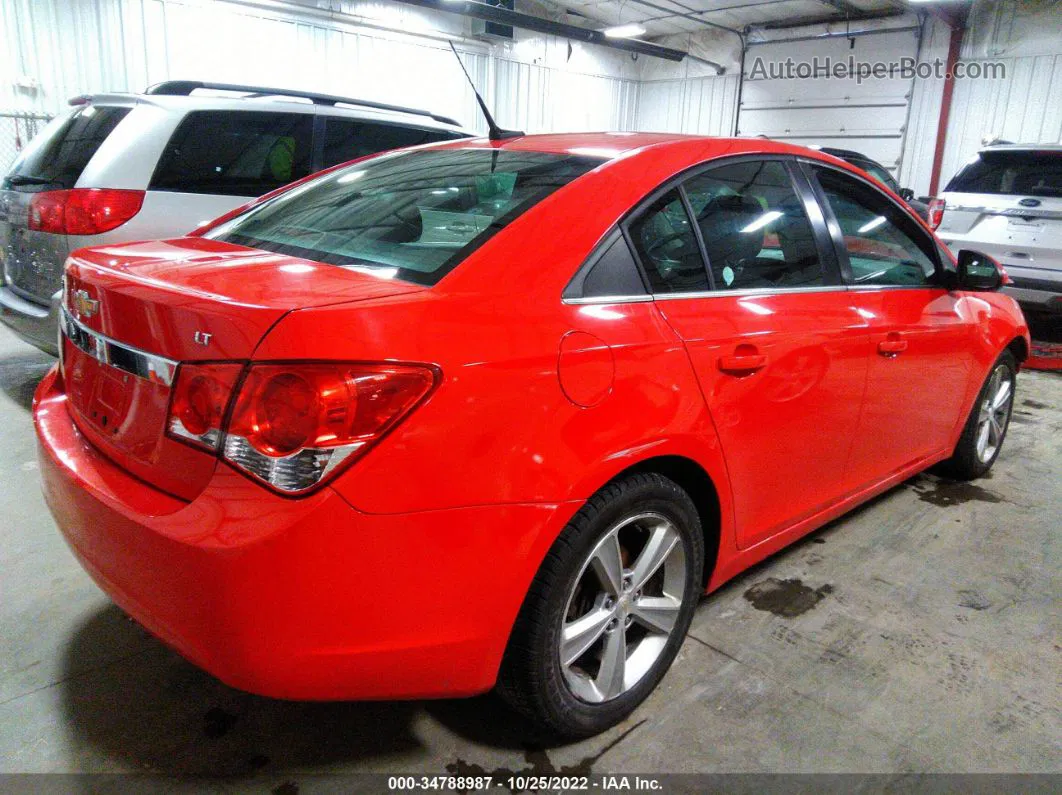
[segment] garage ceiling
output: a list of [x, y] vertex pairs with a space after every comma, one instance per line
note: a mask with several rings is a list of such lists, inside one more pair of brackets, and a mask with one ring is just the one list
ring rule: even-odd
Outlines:
[[747, 26], [780, 23], [791, 24], [796, 21], [821, 22], [836, 21], [902, 13], [906, 10], [905, 4], [896, 0], [745, 0], [611, 0], [565, 0], [556, 4], [604, 26], [637, 23], [646, 29], [645, 38], [700, 31], [715, 27], [729, 28], [737, 33]]

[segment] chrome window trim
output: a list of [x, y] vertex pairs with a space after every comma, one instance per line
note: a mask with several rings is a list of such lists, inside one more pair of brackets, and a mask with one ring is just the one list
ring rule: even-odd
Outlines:
[[639, 295], [595, 296], [562, 299], [562, 303], [566, 305], [618, 304], [640, 303], [645, 302], [652, 302], [654, 299], [651, 294], [641, 294]]
[[947, 291], [940, 285], [925, 284], [927, 285], [828, 285], [807, 287], [779, 288], [748, 288], [736, 290], [727, 290], [665, 293], [645, 295], [610, 296], [562, 299], [564, 305], [591, 305], [639, 303], [666, 300], [724, 298], [729, 297], [763, 297], [810, 293], [847, 292], [869, 292], [899, 290], [932, 290]]
[[64, 306], [61, 310], [60, 321], [61, 334], [80, 350], [100, 362], [143, 379], [160, 383], [168, 387], [172, 384], [179, 363], [158, 355], [149, 353], [112, 339], [85, 326]]
[[846, 292], [848, 289], [846, 285], [818, 285], [806, 287], [776, 288], [746, 288], [735, 290], [718, 290], [714, 291], [658, 294], [654, 295], [655, 300], [674, 300], [688, 298], [760, 297], [765, 296], [811, 293], [838, 292]]

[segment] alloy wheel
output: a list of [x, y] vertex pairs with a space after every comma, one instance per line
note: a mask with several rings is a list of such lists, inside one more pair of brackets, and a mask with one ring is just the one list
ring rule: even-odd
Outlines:
[[998, 364], [991, 374], [984, 398], [980, 406], [976, 439], [976, 451], [979, 459], [983, 464], [991, 461], [996, 454], [1002, 442], [1009, 421], [1011, 405], [1014, 394], [1014, 378], [1009, 369], [1003, 364]]
[[615, 699], [635, 686], [660, 658], [674, 630], [683, 605], [686, 579], [686, 549], [674, 522], [659, 513], [642, 513], [623, 519], [606, 532], [587, 556], [569, 594], [558, 643], [558, 653], [564, 678], [573, 695], [586, 702], [599, 703]]

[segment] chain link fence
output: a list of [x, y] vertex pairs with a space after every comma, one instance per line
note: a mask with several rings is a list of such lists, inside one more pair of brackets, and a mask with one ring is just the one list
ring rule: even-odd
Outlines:
[[50, 120], [49, 116], [37, 114], [0, 112], [0, 175], [5, 174], [13, 161], [22, 150]]

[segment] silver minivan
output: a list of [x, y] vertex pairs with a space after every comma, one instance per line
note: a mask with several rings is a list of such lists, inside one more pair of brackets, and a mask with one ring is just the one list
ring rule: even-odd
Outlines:
[[944, 204], [943, 214], [937, 233], [953, 251], [966, 248], [985, 252], [1003, 264], [1014, 283], [1003, 289], [1030, 310], [1062, 312], [1062, 146], [1035, 144], [1026, 145], [1006, 144], [985, 147], [954, 176], [941, 196]]
[[470, 136], [452, 119], [425, 111], [334, 96], [228, 84], [172, 81], [149, 88], [144, 94], [103, 94], [73, 98], [71, 110], [51, 121], [17, 158], [0, 186], [0, 318], [26, 341], [55, 355], [58, 302], [63, 264], [71, 251], [86, 246], [180, 236], [254, 198], [328, 166], [389, 149]]

